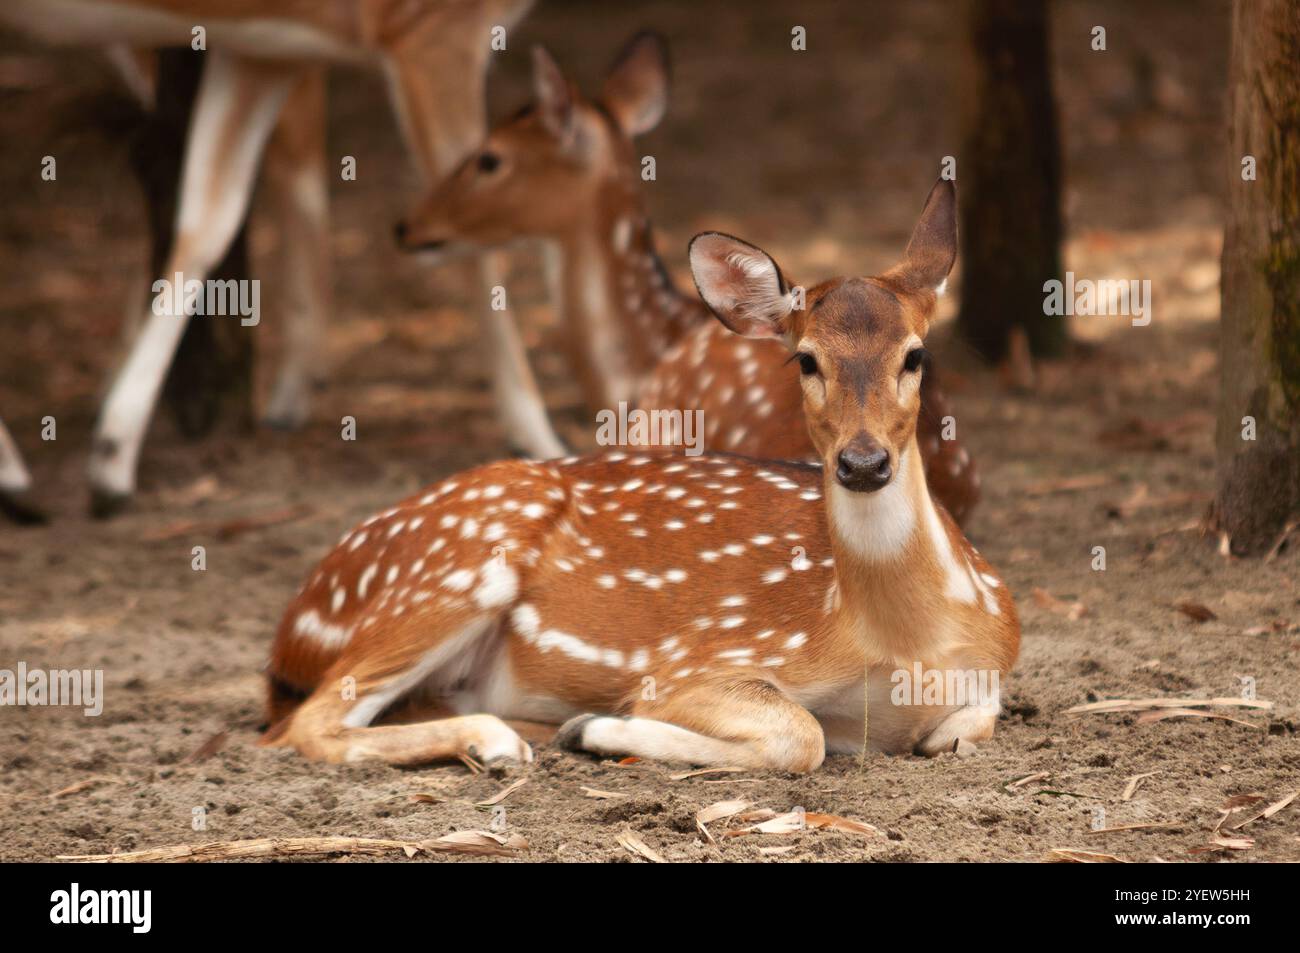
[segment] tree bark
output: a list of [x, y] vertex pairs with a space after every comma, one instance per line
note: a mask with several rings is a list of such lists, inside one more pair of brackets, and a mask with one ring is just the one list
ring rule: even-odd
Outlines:
[[970, 46], [968, 94], [963, 113], [963, 151], [958, 164], [962, 282], [958, 334], [990, 363], [1006, 358], [1012, 329], [1022, 327], [1034, 356], [1060, 357], [1069, 339], [1065, 316], [1045, 316], [1043, 283], [1061, 276], [1060, 150], [1051, 79], [1047, 0], [970, 0], [967, 25]]
[[[1231, 145], [1228, 208], [1222, 257], [1220, 345], [1222, 377], [1217, 428], [1218, 484], [1216, 507], [1219, 527], [1228, 534], [1234, 553], [1253, 554], [1268, 550], [1300, 512], [1300, 0], [1236, 0], [1233, 13], [1229, 83]], [[1257, 179], [1243, 178], [1243, 157], [1254, 156]], [[1255, 434], [1250, 440], [1245, 418], [1253, 418]]]
[[[234, 429], [247, 430], [253, 426], [254, 374], [253, 335], [235, 319], [197, 315], [191, 318], [164, 385], [162, 397], [183, 435], [195, 439], [210, 432], [223, 419]], [[131, 162], [145, 195], [151, 240], [151, 275], [172, 280], [174, 276], [161, 274], [171, 249], [185, 140], [205, 54], [185, 48], [160, 51], [156, 109], [142, 125], [131, 145]], [[224, 258], [208, 278], [244, 280], [249, 276], [245, 221]]]

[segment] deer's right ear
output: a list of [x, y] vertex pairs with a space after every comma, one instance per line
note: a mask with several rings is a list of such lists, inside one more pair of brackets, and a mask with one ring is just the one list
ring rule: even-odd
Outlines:
[[952, 180], [939, 179], [932, 188], [901, 262], [890, 272], [914, 290], [942, 293], [957, 254], [957, 205], [956, 190]]
[[777, 264], [761, 249], [722, 233], [708, 232], [696, 236], [689, 246], [689, 261], [700, 296], [722, 323], [734, 332], [747, 337], [785, 337], [790, 330], [788, 318], [793, 309], [793, 298]]
[[626, 135], [633, 137], [647, 132], [660, 122], [667, 109], [669, 74], [666, 42], [660, 35], [649, 31], [644, 31], [633, 37], [621, 53], [607, 76], [602, 94], [604, 104]]
[[547, 51], [540, 46], [534, 46], [532, 52], [534, 93], [540, 118], [547, 129], [558, 138], [565, 140], [570, 136], [573, 126], [574, 106], [572, 89], [557, 64]]

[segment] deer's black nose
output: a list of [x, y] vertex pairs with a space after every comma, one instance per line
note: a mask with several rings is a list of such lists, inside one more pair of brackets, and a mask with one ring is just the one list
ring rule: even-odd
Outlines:
[[880, 489], [888, 483], [892, 476], [889, 452], [874, 441], [852, 442], [838, 454], [836, 477], [838, 482], [847, 489], [857, 492], [870, 492]]
[[404, 244], [408, 231], [408, 227], [405, 221], [399, 221], [394, 227], [394, 238], [399, 245]]

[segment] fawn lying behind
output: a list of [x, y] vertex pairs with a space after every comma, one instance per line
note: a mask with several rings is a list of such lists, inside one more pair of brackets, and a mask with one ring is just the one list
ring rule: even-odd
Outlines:
[[[706, 448], [771, 459], [816, 459], [816, 451], [801, 420], [802, 394], [797, 369], [787, 366], [787, 349], [773, 340], [743, 341], [719, 324], [695, 295], [680, 292], [659, 257], [643, 194], [641, 158], [633, 139], [657, 126], [668, 107], [667, 46], [655, 33], [640, 33], [630, 40], [609, 71], [599, 98], [586, 99], [543, 49], [534, 50], [534, 104], [494, 128], [486, 141], [409, 216], [401, 233], [407, 247], [442, 256], [464, 247], [494, 248], [528, 237], [544, 241], [556, 299], [561, 305], [570, 365], [593, 412], [629, 401], [646, 410], [701, 411]], [[961, 524], [979, 499], [979, 474], [958, 433], [945, 431], [943, 421], [953, 410], [931, 367], [922, 378], [918, 443], [932, 492]]]

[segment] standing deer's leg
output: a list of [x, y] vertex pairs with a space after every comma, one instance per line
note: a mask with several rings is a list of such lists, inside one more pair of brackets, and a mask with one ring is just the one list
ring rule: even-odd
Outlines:
[[[486, 138], [486, 75], [491, 46], [484, 38], [495, 25], [513, 26], [529, 8], [532, 0], [504, 0], [500, 3], [447, 5], [430, 21], [443, 35], [481, 38], [469, 43], [440, 43], [417, 58], [399, 52], [388, 65], [390, 91], [406, 142], [415, 156], [428, 186], [436, 184]], [[491, 307], [492, 289], [503, 284], [507, 257], [501, 253], [485, 253], [478, 268], [484, 334], [497, 413], [509, 444], [529, 456], [544, 459], [563, 456], [567, 451], [552, 428], [515, 321], [509, 309], [495, 310]]]
[[45, 522], [46, 516], [27, 502], [25, 495], [31, 486], [31, 478], [18, 449], [2, 420], [0, 420], [0, 513], [17, 523], [26, 524]]
[[0, 420], [0, 493], [21, 493], [30, 489], [31, 480], [18, 449], [2, 420]]
[[[260, 154], [296, 74], [287, 66], [248, 62], [213, 50], [202, 79], [187, 140], [174, 244], [163, 277], [173, 283], [180, 272], [183, 282], [202, 281], [227, 248], [245, 214]], [[128, 358], [114, 379], [96, 427], [90, 465], [93, 510], [101, 516], [112, 512], [134, 491], [138, 453], [162, 383], [189, 318], [185, 313], [173, 314], [170, 304], [149, 314]]]
[[323, 377], [324, 327], [331, 307], [327, 176], [325, 164], [325, 75], [323, 69], [315, 69], [305, 74], [288, 96], [278, 124], [267, 147], [264, 169], [264, 184], [271, 212], [280, 229], [279, 256], [282, 284], [276, 289], [278, 308], [285, 316], [286, 338], [282, 362], [264, 418], [267, 425], [295, 429], [309, 417], [311, 392]]
[[448, 627], [446, 635], [431, 641], [424, 627], [406, 637], [395, 628], [381, 646], [364, 644], [353, 656], [345, 652], [324, 675], [318, 687], [282, 725], [272, 729], [265, 743], [291, 746], [307, 757], [332, 762], [379, 760], [394, 764], [417, 764], [469, 755], [485, 762], [503, 759], [532, 761], [531, 748], [497, 716], [482, 714], [459, 716], [409, 724], [370, 726], [373, 720], [412, 691], [438, 684], [441, 671], [462, 672], [484, 648], [484, 640], [494, 635], [499, 619], [489, 614], [466, 619], [463, 613]]
[[629, 717], [582, 715], [569, 720], [560, 730], [555, 741], [563, 747], [607, 755], [632, 755], [643, 758], [705, 765], [768, 768], [802, 773], [817, 769], [826, 755], [822, 728], [814, 716], [757, 673], [720, 677], [698, 676], [686, 682], [678, 681], [663, 685], [656, 699], [636, 702]]
[[[533, 373], [514, 316], [507, 310], [493, 310], [489, 299], [485, 299], [482, 317], [486, 332], [484, 336], [498, 417], [509, 443], [524, 454], [539, 459], [549, 459], [565, 455], [567, 449], [551, 427], [545, 404]], [[501, 252], [485, 252], [481, 261], [481, 287], [489, 290], [502, 283], [506, 268], [506, 258]]]

